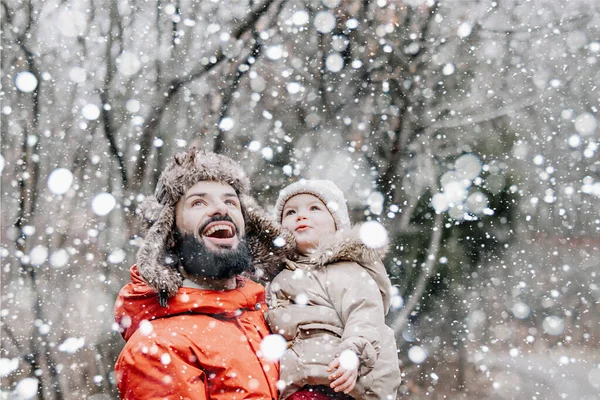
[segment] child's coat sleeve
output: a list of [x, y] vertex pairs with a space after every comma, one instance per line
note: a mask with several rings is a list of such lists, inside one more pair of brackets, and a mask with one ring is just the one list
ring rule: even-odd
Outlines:
[[343, 323], [344, 329], [341, 343], [339, 347], [339, 352], [349, 349], [357, 354], [361, 362], [359, 372], [361, 376], [368, 374], [372, 369], [379, 355], [381, 348], [380, 326], [385, 325], [384, 317], [385, 313], [381, 293], [375, 281], [363, 267], [353, 262], [339, 262], [327, 266], [327, 278], [326, 287], [331, 300]]

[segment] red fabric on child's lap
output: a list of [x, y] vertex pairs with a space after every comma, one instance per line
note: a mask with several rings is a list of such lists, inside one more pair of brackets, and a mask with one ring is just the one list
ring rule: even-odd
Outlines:
[[352, 397], [343, 393], [337, 393], [332, 389], [326, 386], [305, 386], [304, 388], [294, 393], [288, 397], [288, 400], [327, 400], [331, 399], [338, 400], [353, 400]]

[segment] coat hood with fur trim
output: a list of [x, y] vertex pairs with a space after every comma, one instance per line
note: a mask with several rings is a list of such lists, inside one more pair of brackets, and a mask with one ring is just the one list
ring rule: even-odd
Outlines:
[[[384, 266], [382, 262], [388, 251], [388, 243], [386, 242], [382, 247], [376, 248], [367, 247], [360, 238], [360, 233], [361, 225], [357, 225], [350, 229], [337, 231], [334, 235], [322, 241], [312, 254], [301, 258], [296, 262], [304, 264], [310, 264], [317, 268], [323, 268], [332, 263], [346, 261], [355, 262], [363, 267], [375, 281], [378, 286], [382, 296], [385, 312], [387, 313], [391, 305], [392, 291], [391, 283]], [[295, 269], [295, 262], [286, 259], [286, 267], [289, 269]]]

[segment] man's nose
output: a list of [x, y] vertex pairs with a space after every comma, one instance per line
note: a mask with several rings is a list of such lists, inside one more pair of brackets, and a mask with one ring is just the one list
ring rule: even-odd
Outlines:
[[213, 203], [209, 214], [210, 216], [217, 215], [223, 215], [223, 216], [228, 214], [228, 209], [226, 204], [222, 201], [218, 200]]

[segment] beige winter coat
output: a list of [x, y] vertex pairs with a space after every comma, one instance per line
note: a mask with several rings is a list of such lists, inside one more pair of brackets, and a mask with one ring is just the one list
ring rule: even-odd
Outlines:
[[358, 227], [348, 232], [339, 231], [328, 243], [323, 243], [311, 257], [303, 257], [296, 262], [286, 261], [286, 268], [277, 275], [268, 288], [269, 311], [266, 317], [273, 332], [282, 334], [288, 342], [288, 348], [281, 360], [281, 379], [288, 385], [281, 391], [280, 399], [285, 399], [305, 385], [329, 385], [327, 366], [342, 350], [351, 349], [358, 355], [360, 360], [359, 375], [356, 386], [350, 394], [354, 399], [366, 399], [370, 400], [395, 399], [401, 380], [396, 345], [392, 329], [385, 325], [384, 317], [390, 306], [391, 284], [381, 260], [383, 251], [376, 251], [368, 248], [358, 239]]

